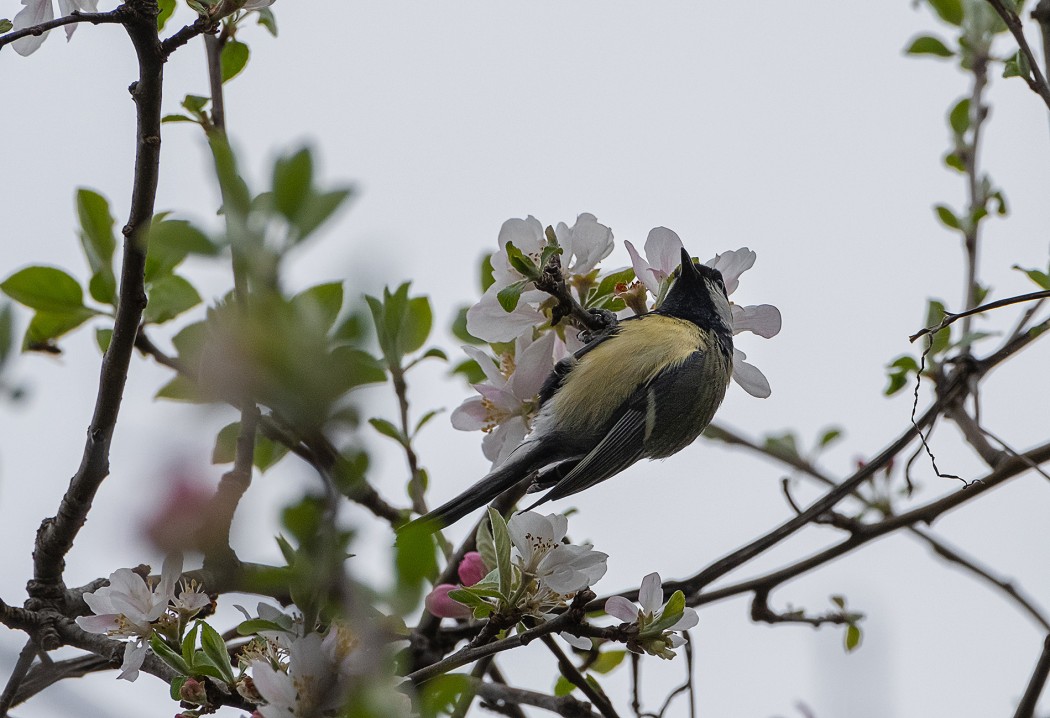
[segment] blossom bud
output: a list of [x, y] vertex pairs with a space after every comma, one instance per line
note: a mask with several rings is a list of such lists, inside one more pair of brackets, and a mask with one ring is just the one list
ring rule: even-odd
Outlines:
[[180, 688], [179, 693], [180, 700], [197, 705], [206, 705], [208, 702], [206, 687], [203, 683], [192, 678], [187, 678]]
[[471, 616], [472, 612], [470, 608], [450, 598], [448, 593], [461, 587], [450, 584], [439, 584], [429, 593], [425, 600], [425, 606], [431, 614], [439, 618], [465, 618]]
[[461, 581], [464, 586], [471, 586], [480, 582], [488, 573], [484, 562], [480, 554], [474, 550], [465, 554], [458, 568], [458, 575]]

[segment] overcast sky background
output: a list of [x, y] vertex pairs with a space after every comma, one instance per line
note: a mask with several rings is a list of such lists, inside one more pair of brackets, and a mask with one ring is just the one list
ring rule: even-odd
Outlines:
[[[476, 265], [506, 218], [534, 214], [545, 226], [592, 211], [618, 238], [607, 267], [627, 265], [622, 239], [640, 244], [654, 225], [675, 229], [695, 256], [749, 246], [759, 254], [734, 300], [780, 307], [785, 329], [771, 341], [744, 334], [738, 344], [771, 381], [773, 396], [761, 401], [733, 386], [717, 418], [752, 436], [794, 428], [807, 443], [834, 424], [848, 435], [823, 461], [840, 477], [895, 438], [908, 424], [910, 394], [884, 399], [885, 364], [909, 347], [930, 296], [959, 307], [964, 276], [957, 240], [934, 221], [932, 203], [964, 204], [964, 180], [939, 164], [949, 140], [943, 116], [968, 84], [951, 63], [904, 58], [901, 50], [919, 32], [947, 29], [908, 2], [685, 3], [355, 3], [278, 1], [279, 39], [253, 26], [242, 34], [254, 53], [246, 72], [226, 87], [229, 130], [258, 192], [274, 154], [307, 142], [320, 153], [322, 177], [361, 190], [349, 208], [289, 264], [289, 288], [348, 278], [353, 293], [408, 279], [435, 302], [436, 343], [460, 356], [446, 328], [457, 307], [476, 298]], [[824, 612], [835, 593], [866, 614], [863, 647], [845, 656], [841, 630], [751, 624], [746, 598], [704, 607], [694, 637], [699, 708], [704, 716], [801, 716], [800, 701], [820, 718], [1011, 715], [1042, 647], [1041, 631], [1014, 606], [904, 536], [894, 536], [778, 589], [772, 603]], [[0, 114], [3, 277], [30, 263], [56, 264], [87, 278], [75, 235], [74, 187], [88, 185], [109, 197], [120, 225], [126, 220], [134, 149], [134, 112], [126, 88], [135, 77], [132, 47], [118, 26], [83, 26], [68, 45], [59, 30], [30, 59], [0, 51], [4, 109]], [[570, 534], [611, 555], [600, 594], [636, 585], [648, 571], [683, 578], [791, 516], [778, 488], [783, 469], [743, 452], [702, 441], [663, 463], [641, 465], [554, 508], [578, 507]], [[30, 389], [26, 402], [0, 410], [1, 598], [20, 604], [31, 569], [30, 551], [39, 520], [52, 514], [79, 460], [96, 390], [99, 358], [91, 330], [64, 339], [62, 357], [25, 356], [9, 372]], [[214, 484], [222, 470], [207, 463], [215, 433], [234, 413], [151, 401], [168, 372], [136, 357], [113, 447], [112, 472], [67, 562], [70, 586], [159, 557], [141, 543], [139, 526], [177, 464]], [[1011, 265], [1047, 266], [1049, 157], [1046, 109], [1020, 80], [1001, 81], [994, 70], [983, 164], [1010, 200], [1011, 218], [987, 221], [981, 275], [1000, 298], [1034, 289]], [[935, 530], [1050, 605], [1047, 485], [1032, 474], [1013, 481], [937, 522]], [[984, 384], [985, 425], [1020, 449], [1046, 440], [1048, 349], [1043, 342], [1019, 356]], [[58, 686], [17, 711], [17, 716], [169, 716], [175, 708], [155, 678], [117, 685], [111, 672]], [[192, 125], [165, 125], [158, 205], [215, 229], [217, 198], [203, 137]], [[236, 521], [237, 547], [244, 560], [280, 560], [273, 540], [280, 503], [313, 483], [311, 473], [290, 459], [256, 481]], [[418, 440], [436, 503], [457, 493], [487, 470], [478, 434], [456, 432], [442, 418]], [[207, 94], [202, 44], [197, 40], [168, 61], [165, 110], [172, 113], [185, 93]], [[410, 380], [413, 410], [451, 409], [471, 393], [434, 362]], [[360, 511], [347, 511], [362, 532], [353, 569], [363, 575], [384, 576], [390, 534]], [[838, 538], [834, 530], [813, 528], [729, 578], [738, 579], [801, 557]], [[500, 662], [512, 681], [547, 691], [556, 669], [535, 645]], [[683, 675], [685, 662], [649, 659], [643, 667], [645, 705], [654, 710]], [[945, 426], [932, 442], [944, 470], [976, 479], [982, 466]], [[377, 436], [374, 481], [388, 497], [398, 496], [406, 476], [403, 459]], [[212, 267], [191, 263], [186, 270], [207, 299], [223, 295], [230, 280]], [[919, 462], [920, 502], [960, 489]], [[0, 630], [0, 674], [6, 676], [21, 645], [20, 635]], [[393, 417], [393, 406], [385, 390], [368, 392], [375, 414]], [[978, 326], [1009, 330], [1019, 311], [1009, 308]], [[618, 705], [627, 707], [626, 669], [608, 683]], [[17, 13], [16, 0], [0, 0], [0, 18]], [[193, 19], [183, 7], [168, 30]], [[798, 495], [807, 502], [819, 494], [802, 484]]]

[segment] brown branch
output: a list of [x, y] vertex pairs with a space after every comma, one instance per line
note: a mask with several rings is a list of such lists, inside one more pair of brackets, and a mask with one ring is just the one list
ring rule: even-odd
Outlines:
[[803, 624], [818, 627], [826, 624], [843, 625], [852, 623], [862, 617], [860, 614], [834, 611], [814, 616], [806, 615], [800, 611], [795, 611], [787, 613], [778, 613], [770, 607], [768, 601], [771, 588], [760, 588], [755, 591], [752, 601], [750, 615], [753, 621], [771, 624], [784, 623]]
[[199, 16], [192, 24], [185, 26], [162, 42], [162, 54], [166, 58], [177, 49], [183, 46], [196, 36], [203, 34], [210, 34], [217, 31], [219, 20], [207, 17]]
[[1039, 64], [1024, 35], [1020, 18], [1014, 10], [1005, 6], [1002, 0], [987, 0], [1006, 25], [1018, 44], [1020, 50], [1030, 66], [1032, 77], [1024, 77], [1030, 88], [1040, 96], [1050, 110], [1050, 88], [1040, 68]]
[[957, 313], [946, 312], [943, 320], [935, 326], [924, 328], [909, 337], [909, 341], [913, 343], [918, 339], [929, 334], [934, 334], [950, 325], [959, 319], [987, 311], [1018, 303], [1050, 297], [1050, 290], [1041, 290], [1041, 291], [1010, 297], [987, 303], [965, 311]]
[[820, 566], [865, 544], [899, 529], [922, 523], [928, 525], [941, 515], [969, 501], [1029, 469], [1027, 461], [1042, 463], [1050, 460], [1050, 442], [1039, 446], [1024, 454], [1024, 458], [1012, 457], [1003, 461], [999, 467], [971, 485], [946, 496], [904, 513], [889, 517], [876, 523], [865, 524], [843, 541], [798, 562], [764, 575], [701, 594], [694, 579], [665, 585], [665, 590], [682, 589], [687, 594], [689, 605], [695, 606], [762, 589], [769, 589]]
[[[574, 297], [566, 284], [561, 269], [561, 261], [558, 254], [550, 257], [543, 268], [541, 277], [534, 282], [536, 288], [549, 294], [558, 301], [552, 309], [551, 325], [557, 325], [564, 317], [569, 317], [581, 329], [594, 333], [608, 329], [616, 323], [616, 316], [610, 312], [601, 310], [586, 310]], [[548, 236], [553, 232], [548, 227]]]
[[1014, 718], [1033, 718], [1035, 711], [1036, 705], [1050, 673], [1050, 634], [1044, 640], [1043, 649], [1023, 696], [1014, 714]]
[[39, 650], [34, 641], [30, 638], [21, 651], [7, 683], [0, 697], [0, 718], [7, 718], [10, 707], [16, 704], [16, 698], [33, 663]]
[[17, 40], [29, 36], [39, 36], [52, 29], [71, 24], [86, 22], [94, 25], [103, 24], [121, 24], [126, 22], [128, 14], [126, 5], [122, 5], [111, 11], [100, 13], [87, 13], [76, 10], [69, 15], [32, 26], [12, 31], [0, 37], [0, 49]]
[[551, 635], [545, 635], [540, 639], [556, 658], [561, 674], [584, 694], [598, 710], [604, 718], [619, 718], [618, 714], [606, 695], [591, 685], [557, 644]]
[[[130, 215], [123, 232], [125, 238], [119, 297], [110, 345], [103, 359], [97, 397], [80, 468], [72, 478], [55, 517], [45, 520], [38, 531], [34, 555], [34, 581], [29, 585], [33, 598], [55, 597], [55, 589], [61, 590], [65, 558], [86, 518], [96, 492], [109, 472], [109, 452], [141, 316], [146, 303], [144, 280], [146, 237], [153, 215], [158, 180], [161, 136], [160, 124], [163, 74], [163, 58], [156, 25], [157, 5], [149, 0], [129, 0], [122, 8], [122, 22], [136, 50], [139, 67], [139, 80], [130, 87], [137, 111], [137, 146]], [[50, 640], [40, 646], [46, 650], [54, 647]]]
[[503, 704], [530, 705], [567, 718], [601, 718], [598, 714], [592, 711], [590, 705], [577, 699], [571, 695], [558, 697], [543, 693], [507, 686], [502, 684], [486, 682], [479, 679], [470, 679], [471, 689], [480, 697], [498, 707]]

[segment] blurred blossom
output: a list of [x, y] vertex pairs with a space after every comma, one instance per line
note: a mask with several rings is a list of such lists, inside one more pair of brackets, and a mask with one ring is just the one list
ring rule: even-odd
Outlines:
[[[55, 18], [52, 0], [22, 0], [24, 8], [16, 14], [12, 20], [13, 32], [53, 20]], [[69, 16], [74, 12], [96, 12], [98, 0], [58, 0], [59, 8], [61, 17]], [[13, 42], [12, 46], [15, 52], [23, 56], [28, 56], [37, 50], [47, 37], [49, 31], [36, 36], [29, 35]], [[72, 23], [64, 26], [68, 42], [78, 27], [78, 23]]]
[[199, 550], [209, 524], [212, 503], [216, 490], [184, 467], [176, 467], [164, 477], [165, 489], [142, 528], [148, 541], [163, 553]]

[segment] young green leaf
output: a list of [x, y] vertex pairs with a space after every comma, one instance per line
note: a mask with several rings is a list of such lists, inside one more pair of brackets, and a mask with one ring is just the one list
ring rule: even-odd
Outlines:
[[175, 651], [156, 633], [152, 633], [149, 640], [150, 646], [153, 650], [154, 654], [176, 671], [183, 675], [193, 675], [193, 671], [180, 654]]
[[939, 57], [952, 57], [955, 53], [951, 50], [938, 38], [931, 36], [921, 36], [914, 39], [905, 50], [906, 54], [924, 55], [931, 55]]
[[177, 275], [171, 275], [164, 276], [149, 284], [147, 290], [148, 302], [143, 314], [143, 321], [147, 323], [161, 324], [174, 318], [197, 305], [202, 301], [199, 294], [189, 281]]
[[299, 215], [306, 200], [312, 192], [313, 174], [313, 159], [309, 148], [303, 148], [289, 156], [278, 158], [274, 164], [273, 177], [273, 195], [274, 207], [292, 222]]
[[167, 21], [173, 13], [176, 7], [176, 0], [158, 0], [158, 7], [159, 11], [157, 19], [157, 27], [158, 31], [162, 31]]
[[224, 84], [232, 79], [244, 69], [249, 59], [249, 49], [247, 45], [236, 40], [228, 40], [221, 50], [220, 64], [222, 81]]
[[429, 336], [432, 325], [432, 312], [429, 300], [425, 295], [409, 299], [404, 321], [401, 325], [399, 335], [399, 345], [405, 354], [413, 353], [421, 348]]
[[256, 11], [258, 14], [258, 24], [265, 27], [273, 37], [278, 37], [278, 32], [277, 25], [275, 17], [272, 11], [268, 8], [261, 8]]
[[497, 299], [502, 308], [508, 313], [513, 311], [517, 306], [524, 288], [529, 284], [531, 280], [519, 280], [499, 290], [497, 294]]
[[201, 645], [205, 654], [220, 671], [223, 679], [231, 685], [235, 679], [228, 650], [220, 634], [206, 622], [199, 622], [201, 629]]
[[61, 269], [45, 266], [31, 266], [14, 273], [0, 284], [0, 289], [14, 300], [30, 308], [45, 312], [58, 313], [69, 313], [84, 309], [83, 292], [77, 280]]
[[499, 591], [506, 596], [510, 596], [513, 573], [511, 561], [511, 541], [506, 522], [501, 514], [493, 508], [488, 508], [489, 521], [492, 531], [495, 550], [495, 566], [499, 576]]
[[936, 212], [938, 218], [946, 227], [957, 230], [961, 230], [961, 225], [959, 220], [955, 214], [945, 205], [940, 204], [934, 206], [935, 214]]

